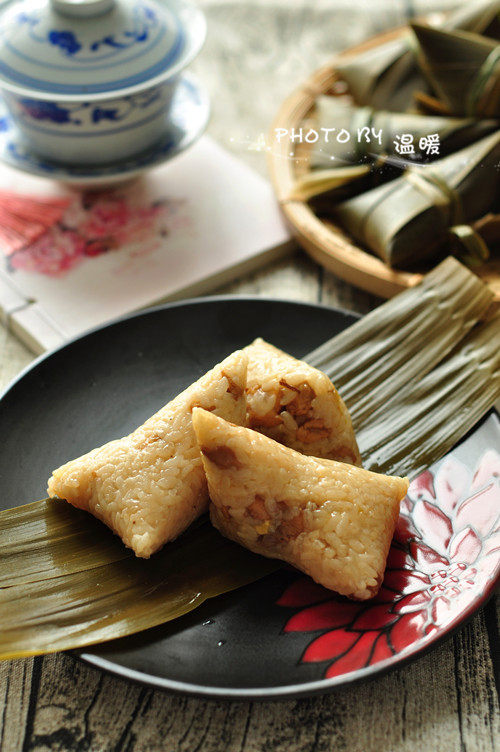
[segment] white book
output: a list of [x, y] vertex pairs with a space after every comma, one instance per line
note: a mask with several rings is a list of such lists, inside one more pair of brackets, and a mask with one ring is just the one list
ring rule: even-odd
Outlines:
[[61, 221], [34, 243], [8, 257], [0, 258], [0, 319], [33, 351], [39, 353], [58, 346], [76, 335], [120, 316], [162, 301], [202, 294], [290, 251], [293, 245], [269, 183], [259, 175], [208, 137], [203, 137], [196, 145], [172, 161], [127, 184], [94, 192], [78, 192], [47, 180], [31, 177], [5, 167], [0, 169], [0, 188], [9, 188], [20, 194], [70, 196], [71, 202]]

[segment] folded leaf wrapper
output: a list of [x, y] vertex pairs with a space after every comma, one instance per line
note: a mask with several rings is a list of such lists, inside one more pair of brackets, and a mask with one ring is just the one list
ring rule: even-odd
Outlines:
[[[396, 38], [354, 55], [346, 56], [338, 60], [335, 66], [341, 77], [347, 84], [357, 105], [370, 105], [379, 109], [390, 107], [400, 111], [412, 106], [414, 89], [425, 88], [425, 81], [417, 69], [415, 57], [415, 45], [412, 35], [409, 31]], [[443, 21], [436, 25], [440, 28], [451, 31], [460, 29], [480, 34], [488, 32], [493, 34], [498, 32], [498, 15], [500, 11], [500, 1], [480, 0], [477, 2], [469, 2], [457, 10], [447, 15]]]
[[442, 251], [451, 228], [456, 225], [467, 223], [484, 215], [497, 205], [499, 194], [498, 164], [500, 157], [500, 131], [429, 165], [410, 166], [402, 177], [339, 204], [333, 210], [334, 215], [352, 236], [392, 267], [411, 268]]
[[344, 56], [335, 62], [335, 68], [342, 80], [347, 83], [351, 95], [357, 105], [369, 105], [375, 108], [383, 108], [391, 104], [396, 109], [405, 109], [412, 100], [412, 93], [416, 85], [421, 84], [422, 80], [417, 71], [409, 33], [405, 33], [400, 36], [356, 54]]
[[344, 164], [331, 169], [321, 169], [308, 172], [297, 179], [288, 198], [293, 201], [310, 201], [316, 206], [324, 205], [328, 208], [331, 204], [345, 200], [368, 190], [386, 179], [394, 178], [394, 170], [390, 169], [388, 175], [383, 164], [377, 165], [376, 173], [369, 165], [359, 164], [348, 165]]
[[496, 41], [475, 34], [457, 31], [453, 33], [424, 26], [413, 23], [412, 27], [419, 44], [418, 62], [423, 73], [440, 99], [447, 107], [449, 114], [480, 118], [500, 118], [500, 44]]
[[[109, 530], [91, 516], [60, 501], [49, 500], [0, 513], [0, 658], [10, 658], [74, 648], [139, 632], [187, 613], [207, 599], [261, 578], [279, 566], [276, 562], [257, 556], [221, 537], [209, 524], [201, 520], [149, 560], [139, 560]], [[364, 467], [380, 472], [408, 475], [417, 473], [447, 452], [500, 397], [500, 316], [486, 318], [493, 294], [479, 279], [454, 259], [448, 259], [425, 278], [422, 284], [395, 297], [306, 357], [307, 361], [333, 378], [353, 417], [354, 427], [359, 433]]]
[[[242, 586], [275, 570], [276, 563], [254, 555], [221, 537], [208, 523], [196, 525], [148, 561], [139, 559], [94, 518], [59, 501], [47, 500], [19, 508], [7, 522], [3, 512], [0, 545], [2, 556], [2, 576], [0, 594], [0, 658], [6, 659], [81, 647], [131, 634], [171, 620], [189, 612], [209, 598]], [[32, 537], [36, 530], [41, 535], [39, 539]], [[36, 572], [36, 560], [42, 564]]]
[[[399, 143], [396, 137], [402, 134], [412, 134], [417, 156], [423, 154], [423, 161], [432, 161], [464, 147], [482, 138], [498, 128], [497, 121], [478, 121], [471, 118], [454, 118], [385, 111], [377, 111], [370, 107], [355, 107], [337, 97], [321, 96], [315, 101], [317, 128], [335, 128], [339, 131], [345, 129], [353, 137], [345, 144], [341, 144], [333, 137], [312, 152], [311, 163], [313, 167], [334, 167], [339, 164], [357, 164], [373, 160], [382, 155], [399, 156], [396, 147]], [[438, 156], [419, 151], [419, 141], [435, 133], [439, 139]], [[380, 138], [374, 138], [373, 132], [380, 134]]]

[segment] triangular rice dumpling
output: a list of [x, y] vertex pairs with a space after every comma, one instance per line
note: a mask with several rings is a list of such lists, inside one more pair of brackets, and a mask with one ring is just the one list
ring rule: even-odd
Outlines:
[[233, 425], [201, 409], [194, 409], [193, 423], [202, 456], [209, 487], [211, 520], [221, 533], [253, 551], [268, 557], [281, 559], [304, 571], [325, 587], [356, 599], [368, 599], [376, 594], [382, 582], [387, 556], [398, 517], [400, 502], [407, 492], [408, 479], [379, 475], [352, 465], [305, 456], [249, 429]]
[[440, 99], [446, 106], [451, 114], [482, 118], [500, 118], [500, 46], [498, 42], [479, 35], [462, 31], [449, 32], [414, 23], [412, 27], [418, 41], [419, 47], [418, 61], [422, 71]]
[[[331, 96], [319, 96], [315, 104], [315, 113], [318, 129], [326, 129], [334, 127], [339, 131], [344, 129], [353, 135], [353, 139], [343, 145], [333, 138], [321, 143], [321, 147], [311, 151], [311, 166], [334, 168], [338, 165], [351, 165], [374, 160], [381, 155], [397, 156], [398, 138], [399, 134], [412, 134], [417, 156], [422, 155], [424, 162], [444, 156], [478, 140], [499, 127], [496, 120], [478, 121], [472, 118], [455, 118], [413, 113], [400, 113], [350, 105], [340, 98]], [[435, 156], [422, 150], [421, 140], [428, 141], [429, 134], [436, 134], [438, 142]], [[373, 133], [378, 134], [379, 138], [374, 138]]]
[[[414, 43], [410, 32], [406, 33], [356, 54], [343, 56], [337, 61], [335, 67], [349, 87], [349, 91], [358, 105], [370, 105], [378, 109], [389, 108], [393, 110], [403, 110], [411, 105], [415, 88], [425, 88], [425, 84], [416, 67]], [[498, 16], [500, 12], [500, 0], [470, 0], [465, 5], [446, 15], [443, 21], [438, 22], [435, 26], [450, 31], [459, 29], [479, 34], [487, 33], [491, 35], [499, 31]]]
[[74, 506], [90, 512], [110, 527], [137, 556], [147, 558], [167, 542], [176, 538], [201, 514], [207, 510], [208, 500], [206, 480], [191, 421], [191, 412], [194, 406], [200, 406], [241, 424], [245, 421], [246, 403], [244, 392], [246, 384], [247, 357], [241, 350], [231, 355], [189, 387], [128, 436], [108, 443], [66, 464], [53, 472], [48, 484], [48, 494], [66, 500]]
[[349, 412], [339, 394], [326, 374], [291, 356], [259, 338], [244, 350], [248, 357], [247, 389], [247, 425], [279, 442], [304, 454], [356, 464], [362, 464]]
[[[335, 67], [341, 77], [347, 84], [351, 95], [357, 105], [370, 105], [376, 108], [383, 108], [390, 104], [396, 108], [404, 108], [410, 100], [411, 94], [407, 92], [403, 82], [410, 77], [415, 70], [415, 64], [414, 55], [409, 43], [410, 36], [406, 34], [370, 48], [360, 53], [342, 56], [336, 63]], [[411, 88], [415, 87], [413, 81], [410, 79]]]
[[468, 0], [467, 3], [462, 4], [453, 11], [448, 14], [441, 28], [451, 31], [456, 30], [462, 30], [493, 37], [498, 30], [498, 24], [500, 13], [500, 0]]
[[498, 131], [457, 152], [427, 165], [409, 167], [402, 177], [339, 204], [333, 208], [333, 213], [353, 237], [393, 267], [410, 268], [443, 251], [451, 227], [468, 223], [484, 215], [496, 205], [499, 195], [499, 187], [497, 166], [500, 158], [500, 132]]

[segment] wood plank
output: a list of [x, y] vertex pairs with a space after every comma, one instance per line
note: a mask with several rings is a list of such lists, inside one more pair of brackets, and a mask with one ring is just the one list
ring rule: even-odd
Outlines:
[[[146, 689], [100, 673], [63, 655], [50, 656], [44, 659], [43, 675], [40, 683], [37, 712], [31, 738], [27, 740], [27, 748], [38, 751], [84, 749], [98, 750], [123, 749], [134, 751], [167, 749], [193, 752], [197, 749], [255, 752], [265, 749], [271, 752], [334, 749], [338, 752], [365, 752], [396, 749], [406, 752], [417, 748], [451, 750], [493, 750], [496, 737], [493, 732], [488, 737], [471, 728], [461, 741], [455, 681], [450, 681], [454, 674], [455, 659], [453, 639], [437, 650], [405, 668], [367, 684], [353, 687], [338, 693], [320, 698], [274, 703], [216, 703], [174, 696]], [[478, 707], [485, 709], [480, 689], [485, 672], [470, 671], [471, 666], [466, 672], [471, 697], [479, 696]], [[476, 639], [480, 619], [476, 618], [469, 628], [472, 639]], [[486, 718], [476, 711], [470, 716], [482, 723]]]
[[303, 253], [297, 250], [297, 253], [279, 261], [275, 262], [248, 276], [216, 290], [216, 294], [231, 294], [267, 297], [316, 303], [319, 299], [319, 279], [322, 271]]
[[[462, 740], [466, 750], [472, 749], [482, 752], [494, 752], [500, 748], [500, 720], [499, 699], [495, 683], [492, 659], [485, 622], [485, 610], [483, 609], [469, 625], [459, 631], [453, 639], [455, 651], [455, 677], [458, 700], [458, 715], [460, 722]], [[496, 648], [498, 651], [498, 631], [496, 637]]]
[[357, 312], [362, 315], [370, 311], [384, 301], [369, 293], [355, 288], [352, 286], [343, 282], [337, 278], [331, 273], [325, 270], [321, 270], [320, 281], [321, 284], [319, 300], [326, 305]]
[[22, 748], [29, 707], [29, 703], [33, 665], [33, 659], [0, 662], [0, 751], [5, 752], [19, 752]]

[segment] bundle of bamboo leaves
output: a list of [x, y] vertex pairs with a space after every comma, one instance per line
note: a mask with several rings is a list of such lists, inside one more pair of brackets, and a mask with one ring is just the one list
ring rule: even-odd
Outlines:
[[[349, 89], [357, 104], [362, 105], [369, 105], [375, 108], [405, 109], [412, 104], [412, 96], [414, 89], [424, 84], [416, 62], [416, 47], [413, 34], [409, 28], [406, 33], [361, 53], [343, 58], [336, 67], [339, 72], [348, 85]], [[489, 37], [500, 38], [500, 0], [471, 0], [439, 22], [436, 28], [451, 32], [460, 30]], [[429, 23], [429, 28], [435, 28]]]
[[[408, 268], [426, 258], [435, 256], [443, 246], [452, 228], [465, 226], [476, 218], [484, 215], [496, 206], [500, 197], [498, 165], [500, 158], [500, 130], [455, 153], [428, 165], [410, 167], [397, 179], [338, 204], [334, 213], [353, 236], [392, 266]], [[471, 228], [469, 253], [474, 237], [478, 245], [477, 256], [482, 259], [484, 241]]]
[[[185, 534], [148, 560], [139, 559], [96, 519], [60, 501], [47, 499], [0, 513], [0, 658], [11, 658], [74, 648], [129, 635], [176, 618], [191, 611], [207, 599], [236, 589], [275, 571], [281, 564], [255, 555], [221, 537], [207, 521], [199, 520]], [[311, 364], [326, 371], [338, 386], [351, 411], [366, 468], [386, 472], [415, 475], [445, 454], [490, 408], [500, 396], [500, 313], [490, 313], [492, 294], [488, 287], [452, 257], [424, 278], [424, 282], [392, 299], [304, 358]]]
[[[349, 96], [322, 96], [317, 99], [314, 117], [319, 130], [335, 129], [352, 134], [347, 144], [333, 138], [311, 151], [311, 171], [297, 179], [291, 198], [309, 201], [312, 209], [323, 216], [333, 217], [363, 248], [377, 255], [393, 268], [414, 269], [454, 252], [469, 266], [484, 263], [500, 239], [492, 224], [486, 239], [475, 228], [489, 212], [498, 216], [500, 198], [499, 141], [500, 95], [500, 0], [480, 0], [468, 3], [439, 23], [413, 23], [405, 32], [387, 42], [336, 61], [335, 69], [348, 86]], [[411, 148], [402, 149], [403, 137]]]

